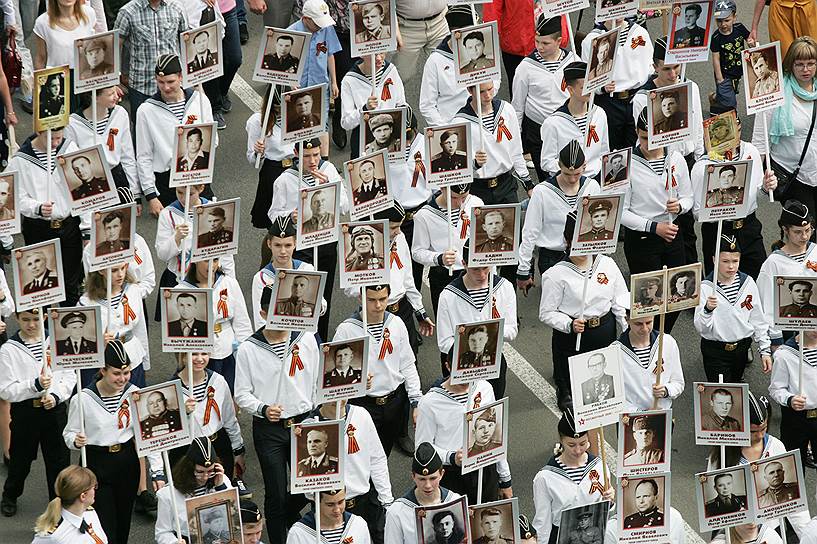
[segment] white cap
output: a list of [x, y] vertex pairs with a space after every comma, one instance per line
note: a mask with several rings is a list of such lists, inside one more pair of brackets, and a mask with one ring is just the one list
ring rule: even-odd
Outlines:
[[318, 27], [323, 28], [335, 25], [334, 19], [330, 16], [328, 6], [324, 0], [306, 0], [303, 5], [302, 12], [302, 16], [308, 17], [313, 20]]

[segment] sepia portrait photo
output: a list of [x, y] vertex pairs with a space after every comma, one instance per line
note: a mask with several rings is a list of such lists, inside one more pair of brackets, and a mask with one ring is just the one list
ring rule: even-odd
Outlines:
[[240, 506], [237, 488], [230, 488], [219, 491], [215, 491], [202, 496], [195, 496], [185, 499], [185, 508], [189, 525], [190, 544], [232, 544], [241, 542]]
[[93, 213], [92, 220], [90, 245], [92, 249], [90, 253], [90, 258], [87, 264], [89, 271], [94, 271], [129, 262], [133, 259], [135, 248], [133, 241], [135, 237], [136, 225], [136, 206], [132, 203], [109, 207]]
[[380, 283], [388, 283], [388, 269], [385, 252], [389, 246], [388, 221], [365, 221], [345, 223], [341, 223], [340, 234], [342, 241], [342, 266], [340, 271], [342, 288]]
[[95, 146], [63, 154], [57, 158], [57, 163], [67, 186], [71, 202], [72, 212], [77, 213], [96, 210], [119, 203], [119, 199], [115, 184], [112, 180], [109, 166], [101, 145]]
[[595, 37], [591, 41], [591, 57], [586, 78], [586, 80], [595, 80], [611, 73], [613, 69], [617, 48], [618, 28]]
[[415, 517], [417, 532], [417, 544], [455, 543], [459, 544], [471, 541], [469, 537], [470, 527], [468, 520], [467, 497], [463, 496], [452, 501], [436, 505], [415, 508]]
[[694, 308], [698, 305], [700, 293], [700, 285], [702, 277], [702, 267], [701, 263], [694, 263], [694, 264], [677, 267], [667, 270], [667, 282], [669, 286], [669, 295], [666, 310], [668, 312], [680, 311], [686, 309]]
[[65, 300], [65, 286], [61, 253], [60, 238], [50, 240], [15, 249], [12, 260], [17, 311], [43, 306]]
[[629, 181], [629, 175], [632, 153], [631, 148], [612, 151], [602, 156], [601, 186], [603, 191], [607, 191], [619, 187], [628, 185]]
[[694, 390], [694, 401], [696, 432], [696, 444], [703, 445], [749, 445], [749, 423], [748, 384], [697, 383]]
[[465, 474], [472, 472], [482, 467], [489, 466], [507, 457], [508, 445], [508, 399], [504, 398], [497, 401], [472, 408], [465, 413], [463, 425], [463, 439], [461, 471]]
[[215, 123], [202, 123], [179, 126], [176, 129], [176, 136], [174, 142], [174, 157], [169, 186], [174, 187], [200, 183], [210, 183], [212, 180], [215, 155], [215, 146], [217, 139], [215, 132]]
[[290, 485], [293, 493], [329, 489], [337, 489], [342, 487], [346, 435], [342, 430], [344, 422], [340, 421], [320, 421], [320, 422], [300, 424], [292, 427], [291, 453], [291, 476]]
[[350, 33], [352, 37], [351, 44], [351, 53], [353, 57], [389, 52], [397, 49], [396, 15], [395, 2], [388, 0], [361, 0], [354, 2], [350, 2], [349, 13]]
[[753, 519], [752, 504], [752, 499], [749, 495], [749, 465], [739, 465], [733, 467], [697, 474], [696, 496], [697, 495], [701, 531], [736, 525]]
[[238, 251], [239, 241], [240, 197], [231, 199], [215, 201], [197, 206], [194, 213], [196, 220], [194, 224], [193, 237], [192, 261], [198, 261], [226, 255], [234, 254]]
[[304, 187], [300, 189], [300, 199], [298, 200], [297, 249], [306, 249], [329, 243], [338, 242], [338, 227], [340, 192], [338, 182], [330, 182], [312, 187]]
[[472, 542], [476, 544], [521, 544], [518, 517], [518, 498], [512, 498], [469, 506], [468, 510]]
[[188, 88], [198, 85], [219, 77], [224, 73], [223, 61], [221, 49], [222, 44], [220, 24], [217, 20], [181, 33], [180, 59], [183, 69], [182, 73], [183, 87]]
[[785, 100], [782, 83], [782, 68], [780, 43], [775, 42], [745, 49], [742, 53], [742, 63], [744, 78], [744, 84], [747, 110], [747, 114], [751, 115], [777, 107]]
[[368, 337], [362, 337], [321, 344], [321, 376], [318, 391], [319, 402], [328, 402], [358, 397], [365, 395], [366, 389], [368, 366]]
[[70, 113], [69, 101], [70, 95], [68, 86], [70, 82], [70, 71], [67, 65], [34, 71], [34, 83], [35, 87], [33, 95], [34, 127], [35, 132], [40, 132], [67, 126]]
[[288, 86], [298, 85], [300, 81], [300, 76], [306, 63], [301, 61], [308, 54], [309, 40], [309, 34], [297, 31], [266, 27], [265, 32], [266, 39], [261, 41], [253, 79], [257, 81]]
[[808, 506], [805, 483], [800, 450], [796, 449], [785, 453], [764, 458], [750, 463], [750, 472], [752, 476], [752, 486], [757, 506], [758, 521], [769, 521], [794, 513], [803, 511], [808, 512]]
[[471, 169], [468, 160], [468, 129], [467, 125], [462, 124], [448, 127], [429, 128], [426, 132], [429, 150], [427, 154], [430, 159], [430, 173], [440, 173], [466, 169]]
[[731, 159], [740, 142], [740, 130], [735, 110], [730, 110], [703, 120], [704, 136], [704, 142], [705, 148], [709, 154], [713, 154], [721, 156], [727, 159]]
[[649, 93], [650, 109], [652, 116], [652, 122], [650, 126], [650, 132], [655, 135], [674, 132], [689, 127], [689, 119], [690, 111], [688, 97], [688, 86], [675, 87], [660, 89]]
[[327, 91], [327, 84], [322, 84], [290, 91], [283, 93], [282, 122], [283, 131], [282, 138], [282, 143], [292, 143], [309, 139], [317, 136], [325, 131], [328, 110], [325, 111], [324, 102], [328, 103], [328, 97], [324, 96]]
[[19, 201], [20, 195], [18, 186], [19, 182], [18, 175], [16, 171], [7, 170], [0, 175], [0, 235], [11, 235], [19, 233], [21, 228], [21, 221], [20, 216], [17, 212], [19, 208]]
[[120, 71], [120, 43], [117, 29], [109, 32], [97, 33], [90, 37], [74, 40], [74, 63], [75, 68], [74, 90], [76, 94], [96, 89], [102, 89], [119, 83]]
[[454, 61], [457, 85], [462, 86], [474, 85], [483, 82], [499, 79], [500, 66], [499, 59], [501, 54], [496, 21], [480, 24], [459, 29], [453, 32], [453, 40], [451, 46], [454, 53]]
[[190, 439], [189, 419], [185, 413], [184, 399], [181, 382], [177, 379], [141, 389], [131, 394], [131, 408], [134, 412], [133, 423], [138, 455], [166, 450], [189, 443]]
[[268, 319], [267, 328], [283, 330], [316, 332], [322, 306], [322, 296], [327, 273], [323, 272], [302, 270], [278, 270], [277, 275], [277, 280], [274, 284], [272, 293], [274, 305]]
[[344, 162], [344, 172], [348, 190], [351, 195], [352, 205], [350, 215], [353, 220], [357, 220], [389, 208], [393, 205], [393, 200], [390, 194], [388, 181], [389, 175], [388, 161], [385, 149], [370, 155], [365, 155], [359, 158]]
[[517, 254], [519, 241], [517, 233], [520, 233], [521, 210], [520, 206], [515, 204], [502, 204], [498, 205], [473, 207], [470, 227], [470, 250], [468, 254], [468, 266], [499, 266], [517, 263]]
[[453, 364], [451, 370], [451, 384], [467, 383], [479, 379], [492, 379], [499, 371], [503, 338], [502, 334], [504, 318], [461, 324], [456, 327], [453, 349]]
[[602, 194], [604, 195], [583, 196], [579, 202], [578, 226], [575, 230], [571, 243], [570, 252], [572, 256], [615, 252], [618, 239], [619, 222], [622, 214], [623, 200], [623, 194]]
[[641, 467], [652, 467], [659, 470], [664, 466], [669, 469], [669, 457], [671, 450], [668, 443], [667, 424], [668, 420], [667, 413], [663, 411], [622, 415], [620, 422], [621, 465], [624, 469], [623, 474], [631, 474], [638, 473], [637, 469]]
[[645, 317], [662, 313], [665, 309], [666, 300], [665, 285], [665, 274], [662, 270], [631, 275], [631, 317], [636, 318]]
[[645, 476], [631, 476], [621, 478], [618, 483], [617, 494], [617, 518], [619, 541], [624, 544], [634, 543], [651, 544], [657, 544], [669, 541], [670, 525], [670, 504], [671, 500], [670, 485], [671, 478], [669, 472], [660, 472]]
[[817, 299], [814, 295], [817, 288], [817, 279], [813, 277], [785, 276], [774, 276], [773, 307], [774, 325], [785, 327], [789, 330], [793, 329], [814, 328], [817, 324]]
[[363, 130], [360, 131], [361, 141], [360, 149], [362, 149], [361, 155], [369, 155], [385, 149], [390, 161], [405, 161], [405, 137], [406, 131], [402, 128], [407, 125], [405, 120], [406, 112], [405, 108], [378, 110], [363, 113], [361, 126]]

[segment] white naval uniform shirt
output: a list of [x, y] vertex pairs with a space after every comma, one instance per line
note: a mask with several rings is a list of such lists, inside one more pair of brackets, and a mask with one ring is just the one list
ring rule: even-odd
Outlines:
[[[680, 512], [673, 507], [670, 507], [669, 521], [670, 533], [670, 544], [685, 544], [685, 524]], [[619, 524], [617, 515], [615, 515], [607, 521], [605, 533], [604, 544], [618, 544], [619, 529], [618, 531]]]
[[[544, 273], [542, 277], [542, 292], [539, 310], [539, 319], [548, 326], [564, 333], [570, 333], [572, 329], [572, 322], [580, 316], [581, 312], [584, 281], [587, 272], [578, 268], [573, 262], [565, 258]], [[621, 330], [627, 329], [625, 314], [630, 305], [630, 293], [616, 262], [604, 255], [598, 255], [593, 263], [585, 298], [584, 318], [601, 317], [612, 311]]]
[[[309, 412], [315, 405], [317, 383], [320, 372], [320, 353], [314, 335], [305, 333], [292, 333], [289, 338], [289, 344], [283, 360], [277, 356], [263, 334], [263, 330], [259, 330], [241, 344], [236, 353], [235, 401], [241, 409], [251, 413], [255, 417], [265, 419], [263, 408], [278, 404], [284, 407], [280, 418], [285, 419]], [[299, 369], [295, 363], [293, 351], [297, 346], [304, 369]], [[294, 365], [294, 376], [289, 376], [289, 371]]]
[[[764, 195], [768, 200], [768, 194], [763, 189], [764, 171], [760, 153], [755, 146], [750, 143], [741, 141], [739, 155], [731, 160], [751, 160], [749, 187], [743, 192], [747, 203], [746, 212], [747, 216], [755, 212], [758, 206], [757, 201], [759, 196]], [[716, 165], [725, 161], [712, 161], [706, 155], [695, 163], [690, 173], [693, 190], [694, 201], [693, 214], [697, 220], [704, 196], [703, 186], [705, 179], [706, 167], [712, 164]]]
[[505, 341], [513, 341], [516, 337], [518, 332], [517, 315], [517, 303], [515, 290], [509, 281], [497, 274], [493, 274], [493, 300], [486, 300], [483, 308], [477, 308], [466, 287], [461, 276], [449, 283], [442, 292], [440, 296], [437, 314], [437, 341], [440, 352], [446, 354], [453, 348], [455, 332], [458, 325], [485, 320], [492, 319], [492, 306], [495, 305], [500, 317], [504, 319], [503, 337]]
[[[280, 119], [273, 124], [271, 135], [265, 135], [264, 142], [264, 158], [273, 161], [281, 161], [294, 158], [294, 144], [290, 143], [285, 144], [281, 140], [282, 131], [281, 130]], [[247, 160], [253, 165], [255, 165], [256, 155], [254, 148], [255, 143], [261, 138], [264, 131], [261, 126], [262, 118], [260, 113], [256, 112], [251, 115], [246, 122], [245, 129], [247, 133]]]
[[[343, 439], [346, 443], [345, 472], [346, 500], [366, 494], [370, 489], [370, 479], [377, 491], [379, 502], [386, 507], [394, 501], [389, 475], [388, 462], [374, 423], [368, 411], [364, 408], [346, 403], [345, 424]], [[349, 453], [349, 444], [351, 440], [347, 433], [352, 433], [359, 449], [356, 453]], [[316, 422], [324, 419], [316, 409], [313, 416], [306, 419], [304, 423]]]
[[[0, 348], [0, 399], [14, 403], [42, 397], [46, 394], [52, 394], [59, 403], [68, 401], [76, 384], [76, 376], [74, 371], [68, 370], [52, 369], [52, 386], [45, 391], [39, 384], [39, 377], [43, 368], [43, 358], [35, 358], [34, 354], [25, 346], [18, 332], [6, 341]], [[49, 340], [45, 339], [47, 347]]]
[[[622, 357], [622, 368], [625, 392], [626, 411], [637, 411], [652, 410], [654, 399], [652, 392], [652, 387], [655, 383], [655, 374], [658, 356], [658, 331], [652, 331], [650, 337], [650, 346], [649, 359], [646, 366], [634, 352], [629, 336], [629, 330], [625, 330], [612, 345], [620, 346]], [[658, 409], [669, 409], [672, 405], [672, 401], [683, 393], [685, 386], [685, 382], [680, 357], [680, 353], [676, 340], [669, 334], [665, 332], [663, 350], [663, 366], [660, 385], [667, 387], [668, 397], [658, 399]]]
[[[179, 539], [176, 535], [176, 515], [180, 524], [182, 536], [189, 537], [189, 528], [186, 508], [182, 507], [189, 496], [185, 496], [170, 485], [166, 485], [156, 493], [158, 505], [154, 534], [156, 544], [178, 544]], [[224, 477], [223, 485], [209, 489], [205, 495], [232, 488], [229, 478]], [[171, 493], [175, 494], [175, 503], [177, 507], [174, 511]]]
[[[420, 505], [416, 497], [415, 488], [411, 488], [404, 496], [397, 498], [387, 510], [385, 523], [384, 542], [391, 544], [417, 544], [418, 540], [417, 536], [415, 510]], [[453, 491], [440, 487], [441, 501], [437, 504], [442, 504], [458, 499], [461, 495]]]
[[427, 202], [431, 198], [432, 190], [428, 187], [425, 172], [425, 135], [420, 133], [409, 143], [405, 161], [401, 161], [394, 164], [389, 163], [389, 189], [393, 198], [407, 210], [413, 209]]
[[[565, 218], [568, 213], [576, 209], [576, 204], [571, 205], [568, 198], [560, 188], [554, 176], [539, 183], [534, 188], [526, 210], [519, 249], [519, 258], [518, 275], [526, 275], [531, 273], [534, 249], [538, 247], [554, 251], [564, 251], [566, 246], [564, 235]], [[587, 177], [581, 177], [576, 202], [583, 196], [589, 196], [599, 194], [601, 189], [597, 181]]]
[[[689, 121], [693, 129], [691, 137], [679, 142], [668, 145], [667, 150], [676, 151], [685, 157], [693, 152], [695, 160], [703, 159], [706, 155], [704, 142], [702, 108], [700, 98], [700, 91], [696, 81], [688, 80], [691, 85], [691, 117]], [[646, 84], [632, 99], [632, 112], [634, 124], [637, 125], [639, 115], [648, 102], [648, 93], [656, 88], [654, 75]]]
[[[175, 158], [173, 154], [175, 147], [176, 127], [180, 125], [213, 122], [211, 104], [206, 95], [202, 95], [196, 90], [184, 89], [185, 105], [183, 119], [179, 120], [158, 93], [147, 99], [137, 111], [136, 120], [136, 147], [137, 167], [141, 189], [140, 193], [149, 200], [158, 195], [154, 174], [171, 170]], [[218, 141], [217, 135], [214, 131], [211, 153], [215, 151]]]
[[783, 344], [782, 331], [774, 325], [774, 308], [773, 293], [776, 288], [774, 281], [774, 276], [796, 276], [817, 277], [817, 245], [809, 241], [805, 254], [801, 260], [788, 255], [781, 250], [776, 250], [768, 256], [761, 267], [757, 281], [757, 285], [764, 312], [769, 329], [769, 336], [773, 345]]
[[[783, 544], [783, 540], [775, 529], [778, 525], [778, 522], [761, 523], [757, 538], [753, 540], [748, 541], [744, 544]], [[725, 544], [732, 541], [727, 541], [726, 537], [722, 529], [715, 535], [710, 542], [710, 544]]]
[[[360, 126], [362, 118], [363, 111], [368, 109], [366, 105], [369, 98], [372, 94], [372, 80], [370, 75], [363, 74], [359, 67], [362, 61], [358, 61], [344, 76], [341, 82], [341, 102], [342, 106], [341, 119], [341, 126], [348, 131]], [[388, 61], [384, 61], [382, 73], [377, 75], [374, 95], [378, 100], [378, 109], [393, 109], [407, 103], [403, 83], [396, 67]], [[394, 133], [399, 135], [399, 131], [403, 127], [394, 127]]]
[[586, 131], [581, 128], [574, 117], [570, 112], [566, 102], [541, 124], [540, 134], [543, 144], [540, 160], [540, 165], [543, 170], [552, 174], [558, 174], [560, 170], [559, 165], [559, 154], [562, 149], [573, 140], [584, 143], [584, 152], [586, 160], [586, 167], [584, 175], [588, 177], [596, 177], [601, 171], [601, 156], [610, 151], [609, 143], [607, 115], [602, 108], [595, 106], [589, 114], [589, 126]]
[[564, 67], [578, 59], [571, 50], [560, 49], [561, 58], [556, 64], [554, 70], [549, 69], [535, 50], [522, 59], [516, 70], [513, 80], [512, 104], [517, 114], [518, 121], [521, 127], [524, 116], [539, 126], [570, 97], [564, 84]]
[[415, 214], [413, 238], [411, 252], [413, 259], [419, 264], [431, 267], [438, 266], [437, 258], [449, 248], [449, 229], [453, 231], [451, 236], [453, 247], [457, 254], [453, 270], [463, 270], [462, 249], [469, 236], [469, 229], [465, 229], [464, 237], [462, 222], [466, 218], [470, 221], [472, 208], [484, 205], [483, 199], [469, 194], [459, 211], [455, 216], [453, 227], [446, 210], [441, 209], [436, 200], [436, 196], [432, 199]]
[[[191, 434], [194, 438], [198, 437], [211, 436], [224, 428], [230, 440], [232, 451], [240, 450], [244, 444], [231, 392], [225, 379], [220, 374], [205, 368], [206, 378], [203, 399], [196, 399], [196, 406], [193, 415], [195, 424]], [[190, 398], [188, 386], [182, 384], [182, 392], [186, 400]], [[187, 380], [187, 369], [176, 372], [174, 378], [178, 378], [182, 373]], [[205, 415], [209, 412], [208, 424], [204, 423]], [[210, 404], [208, 409], [209, 398], [216, 404]]]
[[[275, 282], [277, 271], [270, 262], [258, 272], [253, 275], [251, 289], [253, 323], [256, 330], [266, 326], [266, 321], [261, 315], [261, 299], [264, 287], [267, 286], [271, 287]], [[292, 259], [293, 264], [292, 269], [297, 270], [310, 271], [314, 271], [314, 265], [296, 259]], [[322, 306], [325, 305], [325, 299], [322, 299]]]
[[[141, 194], [137, 170], [135, 152], [130, 127], [130, 119], [127, 111], [119, 104], [108, 110], [108, 114], [101, 136], [93, 125], [93, 119], [86, 119], [82, 113], [71, 113], [69, 122], [64, 131], [64, 138], [72, 141], [81, 149], [96, 145], [97, 143], [102, 145], [107, 164], [111, 168], [121, 166], [127, 179], [129, 187], [133, 193], [135, 198], [139, 198]], [[103, 119], [98, 119], [98, 123], [102, 123]]]
[[[769, 326], [766, 320], [757, 285], [752, 278], [740, 271], [736, 280], [740, 286], [734, 303], [729, 301], [725, 292], [720, 285], [716, 286], [711, 273], [701, 284], [700, 301], [694, 313], [694, 325], [699, 334], [705, 339], [722, 342], [735, 342], [751, 336], [757, 344], [760, 353], [770, 354], [770, 341], [768, 331]], [[708, 296], [717, 296], [717, 307], [711, 312], [705, 308]]]
[[[638, 89], [645, 83], [653, 72], [653, 41], [646, 29], [635, 23], [631, 23], [627, 32], [627, 37], [622, 45], [617, 45], [616, 60], [613, 70], [612, 79], [615, 83], [615, 92]], [[597, 24], [582, 41], [581, 48], [581, 60], [589, 64], [592, 50], [591, 44], [593, 39], [609, 29]], [[604, 93], [603, 89], [598, 93]]]
[[[363, 518], [349, 512], [343, 512], [344, 524], [339, 543], [347, 542], [355, 544], [371, 544], [370, 535], [367, 523]], [[314, 544], [317, 540], [315, 525], [314, 512], [310, 511], [300, 520], [291, 526], [288, 532], [287, 537], [286, 544]], [[323, 544], [328, 544], [325, 533], [326, 529], [322, 527], [321, 532], [322, 533], [320, 541]]]
[[[132, 240], [134, 247], [134, 257], [128, 264], [128, 270], [134, 277], [143, 293], [145, 298], [151, 294], [156, 286], [155, 271], [152, 254], [144, 238], [136, 231]], [[91, 244], [87, 244], [83, 250], [83, 265], [87, 274], [89, 272], [92, 255], [95, 248]]]
[[688, 211], [693, 207], [692, 187], [687, 166], [683, 157], [677, 152], [665, 152], [663, 169], [659, 174], [652, 170], [648, 161], [644, 157], [637, 143], [632, 153], [630, 190], [625, 193], [621, 225], [635, 231], [652, 232], [657, 223], [673, 221], [678, 215], [667, 212], [666, 203], [671, 197], [679, 200], [682, 214]]
[[84, 532], [79, 531], [83, 521], [88, 525], [98, 539], [103, 543], [107, 543], [108, 539], [101, 522], [95, 510], [90, 508], [84, 512], [81, 517], [74, 514], [63, 508], [61, 511], [61, 518], [59, 523], [55, 529], [51, 532], [41, 533], [37, 533], [32, 541], [32, 544], [94, 544], [95, 540], [88, 533], [88, 529]]
[[[286, 170], [277, 178], [270, 208], [268, 212], [269, 219], [273, 222], [279, 217], [291, 215], [293, 211], [297, 210], [300, 191], [301, 187], [311, 187], [321, 183], [305, 171], [303, 184], [299, 184], [299, 169], [297, 159], [290, 168]], [[321, 160], [317, 170], [327, 176], [329, 182], [339, 182], [340, 192], [340, 214], [346, 214], [349, 209], [349, 200], [345, 183], [335, 167], [331, 162]]]
[[[798, 339], [795, 335], [773, 353], [773, 362], [769, 393], [772, 398], [782, 406], [788, 406], [789, 399], [799, 393], [799, 348]], [[804, 356], [802, 387], [802, 394], [806, 399], [805, 410], [812, 410], [817, 408], [817, 348], [803, 348]]]
[[[557, 463], [554, 456], [548, 462], [535, 476], [533, 480], [533, 494], [535, 514], [531, 523], [537, 533], [537, 544], [548, 544], [553, 526], [559, 526], [561, 519], [561, 514], [564, 510], [603, 501], [602, 491], [604, 483], [604, 478], [601, 460], [588, 452], [588, 461], [582, 474], [582, 478], [579, 484], [574, 483], [567, 474]], [[598, 482], [598, 486], [593, 485]]]
[[[368, 356], [368, 372], [373, 375], [372, 386], [366, 393], [371, 397], [380, 397], [388, 395], [404, 384], [412, 405], [416, 403], [422, 395], [420, 381], [415, 363], [415, 358], [409, 343], [407, 330], [402, 320], [389, 312], [385, 312], [383, 321], [384, 327], [383, 337], [378, 341], [369, 330], [364, 329], [360, 314], [357, 312], [337, 326], [332, 342], [336, 342], [369, 335]], [[391, 352], [386, 352], [383, 360], [379, 359], [381, 348], [386, 339], [385, 334], [387, 330], [393, 348]]]
[[[467, 410], [492, 403], [496, 400], [490, 383], [485, 380], [479, 380], [473, 383], [467, 401], [467, 406], [456, 399], [443, 386], [433, 387], [420, 399], [417, 408], [417, 421], [415, 433], [415, 442], [419, 444], [425, 442], [432, 444], [445, 465], [450, 466], [454, 454], [463, 448], [463, 420]], [[500, 482], [511, 482], [511, 472], [507, 459], [502, 459], [496, 463]]]

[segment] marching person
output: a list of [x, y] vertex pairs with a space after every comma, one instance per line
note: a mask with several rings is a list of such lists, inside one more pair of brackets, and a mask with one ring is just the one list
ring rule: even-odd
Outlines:
[[[173, 203], [176, 192], [169, 185], [170, 173], [175, 159], [173, 155], [178, 126], [183, 125], [212, 122], [213, 118], [210, 101], [205, 95], [200, 96], [198, 90], [182, 89], [182, 67], [178, 56], [174, 54], [163, 54], [156, 60], [155, 77], [158, 92], [146, 100], [136, 111], [135, 132], [137, 167], [139, 176], [140, 190], [137, 194], [144, 196], [147, 201], [151, 215], [158, 216], [163, 208]], [[211, 151], [218, 145], [217, 135], [214, 130], [211, 135], [213, 139]], [[213, 195], [209, 187], [206, 187], [206, 196]]]
[[576, 432], [572, 409], [567, 409], [563, 413], [558, 425], [559, 441], [554, 450], [554, 454], [547, 463], [535, 476], [533, 482], [533, 494], [535, 514], [532, 524], [537, 534], [537, 544], [556, 544], [562, 512], [569, 509], [606, 500], [615, 501], [615, 485], [611, 485], [605, 489], [601, 459], [589, 452], [590, 442], [586, 432]]
[[254, 502], [247, 499], [240, 499], [240, 520], [243, 539], [244, 544], [263, 544], [261, 538], [264, 526], [264, 519], [259, 508]]
[[551, 267], [564, 259], [566, 246], [564, 236], [565, 218], [571, 211], [575, 211], [580, 197], [593, 195], [601, 192], [598, 182], [583, 175], [586, 167], [585, 154], [579, 141], [573, 140], [559, 151], [559, 173], [541, 182], [533, 190], [526, 212], [519, 247], [519, 261], [516, 280], [517, 286], [525, 295], [534, 284], [534, 272], [533, 267], [534, 251], [538, 251], [538, 271], [542, 275]]
[[365, 335], [369, 335], [368, 357], [372, 383], [365, 397], [351, 399], [352, 403], [363, 407], [369, 412], [375, 425], [386, 455], [390, 454], [395, 441], [401, 436], [407, 419], [411, 413], [416, 420], [416, 415], [413, 411], [422, 394], [415, 358], [410, 346], [406, 327], [399, 318], [386, 309], [391, 289], [389, 285], [367, 285], [364, 290], [365, 299], [360, 302], [365, 305], [367, 323], [365, 328], [359, 310], [339, 324], [335, 331], [333, 342], [358, 338]]
[[[372, 541], [370, 537], [370, 528], [362, 517], [346, 511], [347, 506], [346, 491], [345, 487], [337, 490], [319, 492], [320, 503], [319, 508], [321, 541], [331, 542], [346, 542], [358, 544], [370, 544]], [[314, 508], [308, 512], [290, 528], [286, 542], [290, 544], [313, 544], [316, 539], [316, 514]]]
[[[289, 480], [287, 472], [290, 456], [290, 432], [292, 426], [305, 420], [315, 405], [316, 386], [320, 369], [320, 354], [314, 334], [294, 333], [262, 327], [240, 345], [236, 353], [236, 369], [235, 400], [240, 409], [252, 415], [253, 440], [264, 480], [265, 500], [264, 510], [267, 520], [267, 531], [272, 542], [284, 542], [288, 528], [305, 503], [302, 496], [289, 494], [287, 490]], [[273, 289], [265, 287], [260, 298], [261, 316], [265, 323]]]
[[389, 475], [387, 459], [370, 414], [364, 408], [350, 404], [345, 400], [340, 400], [340, 412], [336, 413], [337, 402], [333, 401], [322, 403], [305, 422], [343, 419], [345, 423], [345, 433], [347, 437], [345, 480], [345, 505], [346, 511], [361, 517], [367, 521], [373, 544], [384, 544], [385, 509], [394, 501]]
[[[605, 255], [567, 257], [550, 268], [542, 276], [542, 292], [539, 309], [539, 319], [552, 329], [553, 378], [557, 389], [557, 397], [560, 409], [564, 410], [571, 405], [572, 400], [568, 357], [609, 346], [617, 338], [616, 329], [617, 322], [621, 330], [626, 330], [626, 314], [630, 301], [629, 290], [615, 261]], [[570, 255], [570, 246], [575, 226], [575, 212], [570, 212], [567, 217], [564, 230], [566, 254]], [[576, 350], [577, 334], [582, 334], [580, 349]], [[587, 278], [587, 288], [585, 293], [585, 278]]]
[[24, 485], [37, 454], [37, 447], [41, 449], [45, 468], [48, 493], [52, 500], [55, 496], [55, 482], [60, 471], [70, 464], [70, 457], [61, 435], [67, 421], [67, 403], [76, 384], [75, 373], [69, 370], [51, 369], [42, 348], [44, 344], [42, 314], [39, 308], [17, 311], [16, 317], [20, 330], [0, 347], [0, 399], [11, 402], [11, 436], [10, 459], [7, 476], [0, 501], [0, 513], [7, 518], [17, 514], [17, 500], [23, 493]]
[[589, 108], [590, 95], [583, 92], [587, 64], [576, 60], [564, 67], [564, 80], [569, 97], [541, 124], [540, 137], [542, 142], [539, 169], [549, 174], [542, 181], [560, 172], [559, 161], [561, 150], [573, 141], [584, 142], [583, 148], [586, 164], [584, 176], [600, 181], [602, 164], [601, 156], [610, 151], [607, 117], [604, 109], [594, 105], [591, 112]]
[[432, 506], [458, 499], [460, 495], [441, 486], [441, 481], [445, 474], [442, 460], [433, 445], [427, 442], [423, 442], [418, 445], [412, 459], [411, 476], [413, 486], [401, 497], [396, 499], [386, 513], [385, 542], [389, 544], [414, 544], [418, 543], [415, 509], [419, 507]]
[[34, 529], [36, 534], [31, 544], [48, 544], [56, 542], [70, 544], [88, 542], [98, 544], [118, 542], [107, 536], [103, 523], [92, 505], [96, 503], [98, 479], [90, 469], [71, 464], [62, 470], [57, 477], [55, 484], [55, 497], [49, 503], [45, 511], [37, 518]]
[[710, 273], [701, 284], [700, 301], [695, 311], [694, 325], [701, 337], [701, 349], [707, 381], [718, 382], [721, 375], [725, 383], [742, 383], [745, 368], [748, 363], [752, 340], [756, 342], [761, 356], [763, 373], [771, 372], [772, 361], [768, 331], [769, 327], [765, 317], [757, 285], [751, 277], [740, 270], [741, 258], [741, 249], [735, 236], [722, 235], [717, 276], [716, 281]]
[[[686, 162], [679, 153], [664, 147], [649, 150], [648, 141], [647, 113], [645, 107], [640, 113], [637, 124], [638, 142], [632, 152], [631, 175], [631, 189], [625, 193], [621, 223], [624, 228], [624, 252], [631, 274], [660, 270], [664, 265], [670, 268], [686, 264], [683, 241], [677, 222], [678, 216], [692, 209], [693, 203], [692, 189]], [[667, 313], [664, 330], [670, 333], [679, 313]]]
[[658, 331], [654, 329], [654, 316], [636, 318], [628, 314], [628, 328], [622, 333], [614, 344], [620, 346], [626, 411], [631, 412], [658, 409], [670, 409], [673, 401], [683, 393], [685, 385], [678, 344], [670, 334], [664, 333], [660, 384], [656, 382], [658, 362]]
[[[72, 451], [85, 447], [88, 465], [98, 479], [96, 494], [99, 500], [96, 506], [97, 514], [107, 532], [109, 544], [124, 544], [128, 542], [133, 510], [140, 482], [140, 463], [136, 453], [132, 420], [135, 415], [131, 394], [140, 389], [130, 381], [131, 371], [131, 360], [123, 343], [117, 339], [106, 343], [104, 365], [99, 371], [95, 380], [71, 398], [67, 424], [62, 432], [63, 440]], [[157, 487], [163, 486], [166, 480], [161, 457], [158, 453], [148, 455], [153, 472], [152, 476]], [[80, 401], [83, 409], [85, 432], [81, 432], [83, 423], [80, 419]]]

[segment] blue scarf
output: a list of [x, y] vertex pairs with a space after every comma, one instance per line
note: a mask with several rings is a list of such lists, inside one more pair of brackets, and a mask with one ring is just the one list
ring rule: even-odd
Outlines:
[[805, 101], [813, 101], [817, 100], [817, 84], [814, 91], [807, 91], [800, 86], [792, 75], [788, 74], [783, 76], [784, 103], [782, 107], [775, 109], [772, 116], [771, 124], [769, 128], [769, 134], [772, 144], [777, 144], [782, 137], [790, 137], [794, 135], [794, 130], [792, 122], [792, 106], [795, 95], [799, 98]]

